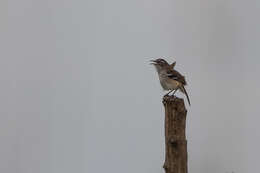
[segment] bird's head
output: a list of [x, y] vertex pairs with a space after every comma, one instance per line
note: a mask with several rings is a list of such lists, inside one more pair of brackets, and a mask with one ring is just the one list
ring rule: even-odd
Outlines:
[[159, 59], [151, 60], [150, 61], [151, 63], [150, 64], [159, 67], [157, 66], [162, 67], [167, 67], [167, 66], [171, 69], [173, 69], [175, 67], [176, 63], [176, 61], [175, 61], [171, 64], [167, 64], [169, 63], [165, 60], [161, 58], [157, 58]]
[[161, 58], [157, 58], [159, 59], [151, 60], [149, 61], [152, 63], [149, 63], [155, 66], [162, 66], [160, 67], [168, 66], [169, 65], [167, 61]]
[[150, 64], [155, 66], [155, 67], [158, 72], [161, 71], [161, 70], [166, 68], [170, 66], [169, 65], [167, 61], [161, 58], [157, 58], [159, 59], [151, 60], [150, 61], [151, 63]]

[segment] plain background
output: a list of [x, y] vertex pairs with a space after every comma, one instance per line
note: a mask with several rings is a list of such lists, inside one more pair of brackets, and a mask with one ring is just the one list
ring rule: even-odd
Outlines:
[[93, 1], [87, 0], [1, 0], [0, 5], [0, 50], [0, 107], [0, 173], [98, 173], [102, 172], [115, 173], [119, 172], [130, 173], [163, 173], [164, 151], [164, 112], [161, 100], [163, 93], [155, 69], [148, 64], [149, 59], [163, 57], [170, 61], [177, 61], [176, 69], [185, 75], [189, 84], [187, 88], [191, 99], [191, 107], [188, 107], [187, 129], [189, 164], [189, 173], [248, 173], [259, 172], [260, 139], [259, 112], [260, 85], [259, 76], [260, 54], [259, 50], [260, 40], [260, 1], [254, 0], [245, 1], [239, 0], [195, 0], [191, 1], [177, 0], [128, 0]]

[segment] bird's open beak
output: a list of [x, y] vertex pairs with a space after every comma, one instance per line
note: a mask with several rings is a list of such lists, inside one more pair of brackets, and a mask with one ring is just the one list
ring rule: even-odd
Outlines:
[[150, 60], [150, 65], [154, 65], [157, 64], [155, 60]]

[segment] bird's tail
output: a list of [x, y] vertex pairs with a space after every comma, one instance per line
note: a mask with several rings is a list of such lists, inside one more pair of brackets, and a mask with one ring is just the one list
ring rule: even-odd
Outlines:
[[186, 95], [189, 105], [190, 105], [190, 100], [185, 88], [182, 84], [180, 87], [180, 88], [182, 92]]

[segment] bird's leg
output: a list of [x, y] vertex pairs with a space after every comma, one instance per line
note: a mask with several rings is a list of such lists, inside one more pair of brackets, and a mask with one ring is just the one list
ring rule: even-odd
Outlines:
[[166, 94], [163, 96], [168, 96], [173, 90], [171, 90]]
[[169, 95], [173, 90], [171, 90], [165, 95]]
[[178, 88], [176, 89], [175, 89], [172, 95], [174, 95], [179, 88]]

